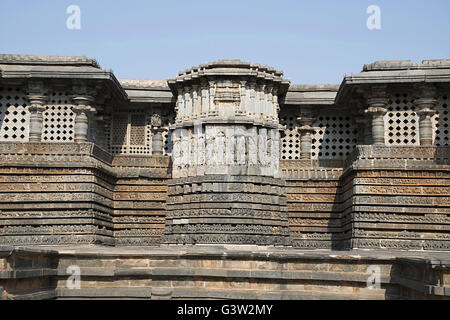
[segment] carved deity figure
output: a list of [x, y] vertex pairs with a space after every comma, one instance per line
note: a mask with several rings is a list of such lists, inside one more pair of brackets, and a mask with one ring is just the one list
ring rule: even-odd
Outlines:
[[266, 129], [262, 129], [259, 131], [258, 138], [258, 157], [259, 163], [261, 166], [265, 166], [266, 165], [266, 161], [267, 139], [267, 133]]
[[211, 165], [214, 164], [213, 161], [213, 154], [215, 141], [215, 137], [210, 135], [207, 136], [206, 145], [206, 160], [205, 164]]
[[226, 159], [226, 164], [231, 165], [233, 165], [235, 160], [235, 136], [232, 134], [228, 133], [227, 137], [226, 138], [226, 155], [225, 153]]
[[257, 155], [258, 157], [257, 150], [257, 144], [256, 137], [252, 136], [249, 136], [248, 139], [248, 145], [249, 163], [251, 165], [256, 165], [257, 163]]
[[173, 156], [172, 154], [173, 160], [173, 164], [176, 169], [180, 164], [181, 158], [181, 151], [180, 140], [181, 140], [178, 134], [174, 134], [173, 137]]
[[225, 135], [223, 131], [219, 131], [215, 140], [215, 152], [216, 150], [215, 159], [215, 163], [220, 165], [223, 164], [224, 164], [225, 148]]
[[247, 153], [246, 146], [246, 141], [245, 136], [242, 135], [237, 137], [236, 146], [237, 163], [241, 165], [245, 164], [246, 162], [246, 151]]
[[188, 165], [189, 149], [189, 138], [186, 136], [182, 136], [181, 139], [181, 161], [180, 165], [181, 167], [185, 167]]
[[195, 166], [196, 162], [195, 160], [196, 154], [195, 142], [195, 138], [193, 135], [190, 137], [189, 154], [189, 161], [188, 166], [191, 167]]
[[203, 134], [199, 134], [198, 137], [197, 145], [197, 149], [198, 165], [200, 165], [201, 166], [206, 164], [206, 152], [205, 139], [205, 135]]

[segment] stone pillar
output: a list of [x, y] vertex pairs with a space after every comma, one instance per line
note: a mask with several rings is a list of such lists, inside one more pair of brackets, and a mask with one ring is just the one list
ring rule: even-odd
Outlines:
[[29, 109], [30, 113], [29, 136], [29, 142], [41, 142], [42, 133], [43, 113], [46, 108], [45, 104], [48, 98], [44, 94], [44, 86], [43, 82], [39, 81], [32, 81], [32, 80], [28, 82], [28, 88], [29, 94], [26, 98], [30, 105]]
[[153, 135], [152, 138], [152, 155], [161, 156], [162, 156], [164, 152], [164, 148], [162, 132], [161, 125], [162, 127], [162, 123], [161, 116], [156, 113], [151, 116], [151, 123]]
[[372, 145], [385, 145], [385, 132], [384, 117], [387, 111], [386, 107], [388, 102], [388, 98], [386, 96], [386, 86], [376, 86], [371, 88], [372, 92], [370, 96], [367, 101], [369, 107], [364, 111], [371, 117], [372, 137]]
[[437, 105], [437, 101], [435, 98], [435, 92], [434, 87], [425, 85], [426, 84], [421, 84], [416, 86], [421, 96], [414, 101], [415, 106], [419, 109], [417, 113], [419, 117], [419, 133], [420, 145], [425, 146], [429, 146], [433, 145], [433, 133], [432, 122], [431, 117], [437, 112], [433, 109]]
[[75, 114], [74, 137], [74, 141], [78, 143], [88, 141], [89, 120], [88, 117], [91, 114], [95, 113], [95, 109], [90, 105], [94, 100], [93, 96], [89, 96], [76, 96], [72, 98], [76, 105], [72, 109]]
[[42, 134], [43, 113], [46, 109], [45, 102], [47, 101], [47, 97], [42, 95], [28, 95], [27, 98], [30, 104], [29, 110], [30, 112], [30, 117], [29, 138], [29, 142], [41, 142]]
[[297, 119], [299, 126], [298, 130], [300, 135], [300, 160], [311, 160], [311, 154], [312, 136], [311, 136], [314, 132], [314, 128], [312, 127], [314, 120], [312, 116], [310, 107], [305, 107], [300, 113], [301, 116]]

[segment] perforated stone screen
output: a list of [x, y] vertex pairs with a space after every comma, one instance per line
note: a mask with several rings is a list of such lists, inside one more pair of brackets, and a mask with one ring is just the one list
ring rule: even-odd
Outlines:
[[312, 127], [316, 128], [312, 137], [311, 156], [312, 159], [344, 159], [355, 147], [357, 143], [357, 136], [358, 134], [356, 126], [350, 117], [339, 115], [333, 115], [329, 116], [319, 116]]
[[141, 111], [135, 111], [128, 113], [113, 113], [111, 121], [111, 126], [107, 131], [110, 140], [109, 147], [109, 151], [114, 154], [151, 154], [150, 120], [147, 114]]
[[0, 141], [11, 141], [24, 142], [29, 140], [29, 128], [30, 114], [28, 110], [27, 103], [25, 100], [25, 95], [20, 88], [6, 87], [0, 87]]
[[[111, 120], [106, 126], [105, 135], [107, 138], [107, 149], [114, 154], [146, 154], [150, 155], [152, 152], [152, 138], [153, 136], [151, 124], [151, 117], [152, 113], [144, 110], [136, 110], [128, 112], [117, 112], [112, 115]], [[172, 144], [170, 134], [168, 129], [170, 124], [174, 124], [175, 114], [171, 111], [167, 111], [161, 115], [162, 125], [162, 132], [164, 147], [164, 154], [170, 155], [172, 151]]]
[[[357, 143], [357, 138], [358, 132], [353, 120], [349, 117], [341, 115], [331, 115], [327, 116], [319, 116], [313, 124], [314, 132], [312, 135], [311, 159], [332, 159], [337, 160], [344, 159], [355, 147]], [[298, 131], [297, 118], [301, 115], [290, 109], [280, 111], [280, 123], [287, 128], [282, 134], [281, 143], [281, 159], [288, 160], [295, 160], [300, 158], [300, 136]]]
[[388, 111], [384, 117], [385, 123], [385, 141], [386, 145], [420, 145], [419, 134], [419, 118], [415, 111], [416, 111], [411, 95], [407, 93], [397, 93], [389, 96]]
[[280, 151], [281, 159], [286, 160], [294, 160], [299, 159], [300, 155], [300, 137], [297, 128], [297, 120], [296, 120], [299, 115], [295, 114], [293, 110], [281, 110], [279, 117], [280, 124], [287, 126], [283, 133], [282, 131], [281, 138], [281, 149]]
[[71, 94], [66, 92], [53, 92], [48, 95], [49, 102], [46, 109], [43, 113], [43, 124], [42, 141], [47, 142], [70, 142], [74, 140], [74, 125], [75, 115], [72, 109], [71, 98]]
[[449, 139], [450, 135], [449, 130], [450, 121], [449, 110], [449, 100], [448, 95], [443, 95], [438, 98], [438, 103], [436, 107], [437, 114], [432, 117], [434, 145], [439, 146], [450, 146]]

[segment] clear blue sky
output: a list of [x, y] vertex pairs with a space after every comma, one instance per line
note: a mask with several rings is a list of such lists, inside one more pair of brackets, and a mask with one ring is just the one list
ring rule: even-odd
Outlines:
[[[409, 59], [419, 62], [424, 59], [450, 58], [450, 0], [281, 0], [192, 0], [188, 1], [118, 0], [1, 0], [0, 5], [0, 53], [15, 53], [53, 55], [84, 55], [98, 59], [103, 68], [112, 68], [118, 78], [137, 78], [164, 79], [175, 76], [178, 71], [204, 62], [226, 58], [236, 58], [269, 65], [282, 70], [293, 83], [340, 83], [344, 74], [358, 73], [364, 64], [378, 60]], [[66, 26], [67, 15], [66, 10], [73, 3], [81, 8], [81, 30], [69, 30]], [[381, 8], [381, 30], [367, 30], [367, 7], [374, 4]]]

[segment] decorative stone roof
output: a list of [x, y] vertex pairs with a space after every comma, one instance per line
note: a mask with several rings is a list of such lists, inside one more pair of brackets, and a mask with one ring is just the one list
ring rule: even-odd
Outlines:
[[393, 60], [377, 61], [370, 64], [366, 64], [363, 68], [363, 72], [374, 71], [397, 70], [409, 70], [432, 69], [441, 69], [439, 68], [450, 69], [450, 59], [441, 59], [439, 60], [424, 60], [421, 64], [417, 63], [414, 63], [410, 60]]
[[67, 65], [90, 66], [101, 69], [97, 60], [85, 57], [86, 56], [59, 56], [37, 55], [11, 54], [0, 54], [0, 64], [18, 64], [22, 65], [26, 64], [39, 65]]
[[289, 88], [288, 92], [320, 92], [322, 91], [337, 92], [339, 89], [340, 84], [291, 84]]
[[249, 77], [254, 78], [257, 80], [269, 81], [278, 84], [281, 94], [285, 93], [289, 87], [290, 81], [282, 78], [283, 72], [271, 67], [255, 63], [245, 62], [238, 59], [225, 59], [201, 64], [198, 66], [190, 68], [180, 72], [177, 77], [169, 79], [167, 81], [170, 88], [175, 92], [177, 83], [178, 84], [189, 82], [198, 82], [200, 78], [205, 77], [211, 79], [224, 77], [229, 78], [240, 77], [245, 78]]
[[118, 79], [119, 83], [121, 84], [124, 89], [129, 90], [131, 89], [136, 90], [169, 90], [169, 87], [166, 80], [144, 79]]

